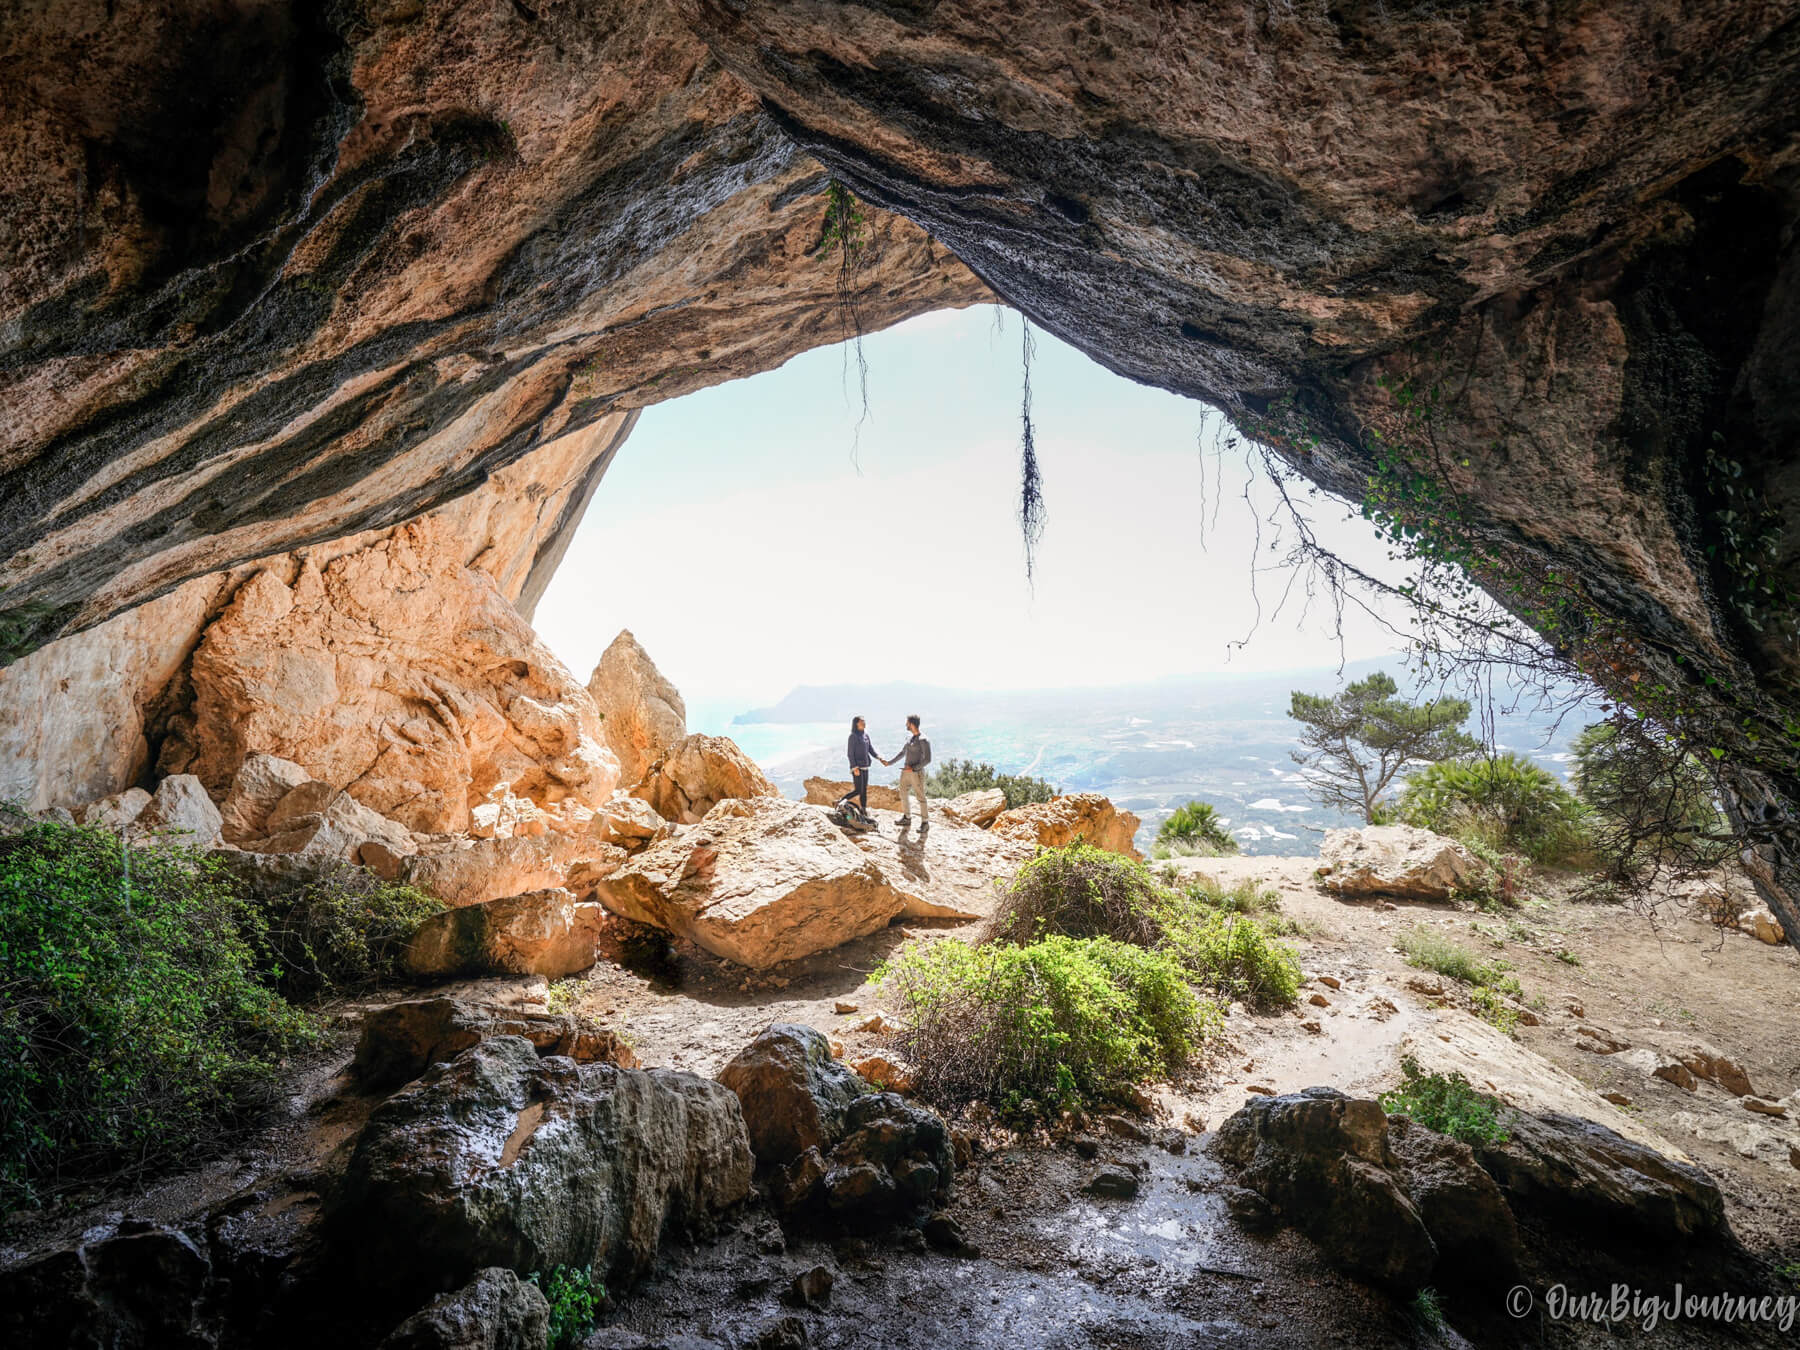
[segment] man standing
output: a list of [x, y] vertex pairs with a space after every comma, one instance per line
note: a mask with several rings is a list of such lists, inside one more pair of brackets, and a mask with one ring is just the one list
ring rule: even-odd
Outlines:
[[[894, 758], [904, 760], [900, 783], [903, 813], [899, 822], [901, 835], [910, 827], [911, 796], [917, 795], [920, 819], [919, 835], [922, 840], [929, 830], [925, 784], [927, 767], [931, 761], [930, 742], [920, 734], [921, 720], [918, 715], [911, 715], [905, 720], [908, 739], [902, 749]], [[884, 761], [891, 765], [894, 759]]]

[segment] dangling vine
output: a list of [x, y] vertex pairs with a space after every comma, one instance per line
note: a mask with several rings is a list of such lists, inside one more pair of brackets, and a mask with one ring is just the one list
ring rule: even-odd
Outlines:
[[869, 416], [868, 368], [863, 346], [863, 330], [858, 303], [860, 273], [868, 255], [872, 235], [858, 200], [845, 184], [834, 178], [826, 186], [827, 203], [818, 250], [820, 257], [838, 256], [836, 284], [838, 313], [845, 343], [843, 377], [847, 398], [849, 366], [853, 355], [858, 373], [861, 410], [853, 432], [852, 459], [856, 458], [862, 426]]
[[1040, 469], [1036, 455], [1031, 410], [1031, 366], [1036, 349], [1029, 320], [1021, 314], [1022, 340], [1022, 386], [1021, 491], [1019, 517], [1025, 549], [1026, 573], [1028, 584], [1033, 581], [1036, 549], [1044, 531], [1045, 509]]

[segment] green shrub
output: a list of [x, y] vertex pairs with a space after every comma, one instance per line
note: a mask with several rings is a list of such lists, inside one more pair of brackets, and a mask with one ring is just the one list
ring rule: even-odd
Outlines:
[[1123, 1097], [1134, 1083], [1178, 1067], [1221, 1022], [1217, 1007], [1195, 995], [1171, 955], [1104, 938], [1050, 937], [1028, 945], [993, 944], [971, 947], [949, 939], [908, 952], [876, 972], [906, 1019], [898, 1041], [916, 1065], [920, 1092], [945, 1106], [981, 1099], [1010, 1114], [1027, 1114]]
[[269, 941], [280, 967], [281, 989], [291, 996], [364, 986], [397, 975], [405, 943], [424, 921], [447, 908], [443, 902], [412, 887], [378, 879], [364, 868], [340, 864], [270, 902]]
[[1407, 963], [1417, 968], [1427, 969], [1464, 983], [1487, 984], [1493, 971], [1466, 948], [1433, 929], [1417, 927], [1400, 937], [1398, 944]]
[[1271, 1007], [1288, 1006], [1297, 998], [1301, 977], [1299, 960], [1290, 946], [1273, 938], [1266, 926], [1248, 914], [1217, 911], [1201, 905], [1191, 905], [1166, 919], [1163, 946], [1177, 959], [1195, 982], [1220, 996]]
[[1495, 849], [1517, 851], [1537, 863], [1566, 865], [1583, 861], [1590, 853], [1584, 807], [1552, 774], [1524, 757], [1507, 752], [1497, 756], [1445, 761], [1426, 765], [1409, 777], [1395, 807], [1403, 822]]
[[1108, 937], [1145, 946], [1154, 945], [1162, 935], [1162, 916], [1172, 904], [1175, 895], [1154, 878], [1145, 864], [1079, 841], [1060, 848], [1042, 848], [1016, 872], [985, 931], [983, 940], [1028, 943], [1049, 936]]
[[1445, 1325], [1441, 1298], [1434, 1288], [1426, 1287], [1418, 1290], [1413, 1299], [1410, 1308], [1413, 1316], [1428, 1329], [1441, 1332]]
[[534, 1272], [527, 1276], [530, 1282], [540, 1287], [550, 1308], [547, 1350], [573, 1350], [583, 1342], [595, 1323], [598, 1307], [605, 1297], [604, 1285], [594, 1279], [592, 1269], [557, 1266], [548, 1273]]
[[1474, 1147], [1499, 1147], [1510, 1139], [1499, 1113], [1499, 1102], [1475, 1090], [1461, 1074], [1424, 1074], [1416, 1060], [1409, 1056], [1402, 1060], [1402, 1084], [1379, 1098], [1382, 1106], [1389, 1114], [1404, 1114], [1422, 1126], [1453, 1137]]
[[1252, 879], [1245, 879], [1228, 886], [1210, 877], [1198, 876], [1186, 882], [1182, 889], [1190, 898], [1222, 911], [1251, 914], [1271, 913], [1279, 907], [1279, 896], [1275, 890]]
[[0, 1207], [28, 1203], [56, 1185], [133, 1168], [147, 1169], [202, 1151], [261, 1107], [282, 1053], [317, 1040], [316, 1025], [270, 987], [266, 921], [214, 859], [177, 845], [131, 853], [128, 883], [121, 843], [109, 830], [32, 824], [0, 840]]
[[1212, 805], [1203, 801], [1192, 800], [1175, 810], [1159, 827], [1156, 837], [1157, 846], [1171, 853], [1195, 856], [1218, 856], [1236, 854], [1239, 850], [1238, 843], [1225, 828]]
[[926, 795], [935, 798], [950, 798], [969, 792], [998, 788], [1003, 791], [1008, 809], [1053, 799], [1057, 792], [1048, 781], [1029, 777], [998, 774], [993, 765], [965, 760], [950, 760], [927, 778]]
[[1300, 976], [1298, 959], [1287, 945], [1275, 941], [1249, 911], [1273, 908], [1274, 894], [1250, 881], [1226, 889], [1206, 878], [1197, 878], [1182, 892], [1162, 885], [1143, 864], [1082, 843], [1040, 851], [1016, 874], [982, 940], [1025, 943], [1053, 935], [1081, 938], [1104, 937], [1171, 952], [1197, 984], [1222, 996], [1276, 1006], [1290, 1004], [1297, 995]]

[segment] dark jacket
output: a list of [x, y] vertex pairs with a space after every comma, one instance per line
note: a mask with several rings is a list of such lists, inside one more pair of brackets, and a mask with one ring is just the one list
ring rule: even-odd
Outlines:
[[866, 769], [870, 767], [873, 758], [879, 758], [873, 747], [869, 734], [866, 730], [861, 732], [852, 732], [848, 739], [847, 751], [851, 769], [861, 768]]
[[921, 772], [931, 763], [930, 741], [921, 735], [915, 733], [903, 748], [904, 760], [903, 767]]

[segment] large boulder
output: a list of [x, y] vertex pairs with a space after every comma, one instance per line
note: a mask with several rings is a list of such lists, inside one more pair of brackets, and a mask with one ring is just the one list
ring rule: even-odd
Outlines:
[[134, 840], [147, 843], [160, 840], [200, 849], [209, 849], [220, 840], [222, 827], [221, 815], [200, 780], [191, 774], [174, 774], [161, 780], [149, 801], [131, 823], [130, 832]]
[[540, 1055], [563, 1055], [581, 1062], [609, 1062], [624, 1068], [639, 1067], [634, 1051], [618, 1034], [573, 1016], [538, 1013], [474, 1003], [448, 996], [403, 1001], [372, 1010], [363, 1020], [351, 1069], [366, 1089], [390, 1088], [413, 1080], [433, 1064], [448, 1061], [481, 1041], [497, 1036], [521, 1036], [530, 1041]]
[[1611, 1238], [1625, 1238], [1648, 1244], [1687, 1244], [1731, 1236], [1721, 1194], [1713, 1180], [1697, 1167], [1670, 1158], [1593, 1121], [1560, 1113], [1507, 1113], [1508, 1140], [1504, 1145], [1480, 1147], [1476, 1156], [1501, 1187], [1516, 1214], [1540, 1216], [1558, 1228]]
[[1440, 1254], [1438, 1279], [1464, 1283], [1508, 1282], [1517, 1274], [1522, 1254], [1516, 1219], [1494, 1178], [1481, 1166], [1468, 1144], [1418, 1124], [1402, 1114], [1388, 1118], [1388, 1143], [1402, 1172], [1404, 1189], [1419, 1213]]
[[995, 834], [1046, 847], [1062, 847], [1079, 841], [1138, 860], [1142, 859], [1133, 842], [1141, 823], [1134, 814], [1116, 809], [1108, 798], [1100, 794], [1086, 793], [1056, 797], [1051, 800], [1002, 811], [994, 818], [990, 827]]
[[132, 787], [88, 804], [84, 807], [79, 816], [81, 823], [90, 826], [106, 828], [118, 833], [124, 833], [141, 815], [151, 802], [151, 794], [140, 787]]
[[849, 1107], [869, 1090], [866, 1082], [833, 1056], [827, 1036], [811, 1026], [778, 1022], [771, 1024], [721, 1070], [717, 1080], [731, 1090], [740, 1101], [752, 1150], [759, 1165], [787, 1165], [809, 1149], [828, 1148], [842, 1136]]
[[723, 801], [701, 822], [647, 848], [597, 882], [593, 894], [614, 913], [682, 935], [714, 954], [759, 969], [824, 950], [880, 929], [897, 917], [975, 919], [991, 914], [996, 901], [995, 879], [1010, 875], [1032, 853], [1032, 845], [952, 822], [943, 823], [923, 845], [884, 832], [852, 833], [835, 827], [822, 807], [778, 798]]
[[471, 809], [500, 787], [547, 807], [570, 797], [591, 805], [605, 799], [619, 783], [617, 760], [601, 740], [601, 720], [587, 691], [542, 643], [487, 572], [464, 562], [465, 541], [455, 521], [426, 516], [318, 565], [309, 557], [279, 560], [248, 578], [209, 627], [189, 663], [193, 710], [176, 716], [158, 762], [167, 771], [191, 772], [223, 796], [247, 757], [260, 752], [300, 764], [311, 778], [347, 790], [364, 805], [424, 833], [467, 829]]
[[602, 841], [633, 852], [669, 836], [673, 828], [645, 800], [628, 794], [619, 794], [610, 799], [596, 811], [592, 827]]
[[946, 815], [966, 823], [984, 828], [991, 827], [1007, 808], [1005, 793], [999, 787], [963, 793], [942, 803], [940, 809]]
[[631, 632], [625, 629], [607, 646], [586, 687], [601, 717], [604, 739], [619, 761], [622, 782], [637, 783], [664, 750], [686, 738], [685, 705], [677, 689], [663, 676]]
[[1386, 896], [1432, 902], [1449, 900], [1455, 888], [1477, 875], [1482, 866], [1461, 843], [1429, 831], [1402, 824], [1327, 831], [1320, 850], [1320, 886], [1346, 899]]
[[450, 908], [426, 920], [409, 939], [401, 960], [407, 974], [428, 979], [464, 976], [539, 975], [555, 979], [590, 968], [595, 962], [601, 913], [599, 905], [579, 902], [567, 889], [550, 888], [467, 906]]
[[1310, 1237], [1332, 1263], [1345, 1271], [1397, 1289], [1412, 1290], [1426, 1285], [1439, 1253], [1424, 1219], [1403, 1185], [1399, 1162], [1389, 1144], [1387, 1118], [1378, 1102], [1350, 1098], [1333, 1089], [1315, 1087], [1296, 1095], [1254, 1098], [1221, 1125], [1211, 1145], [1215, 1156], [1235, 1171], [1241, 1183], [1262, 1195], [1282, 1219]]
[[500, 1266], [482, 1269], [461, 1289], [440, 1296], [400, 1325], [380, 1343], [380, 1350], [545, 1350], [549, 1339], [550, 1306], [537, 1285]]
[[571, 871], [583, 864], [600, 863], [603, 867], [623, 859], [619, 852], [590, 832], [580, 834], [558, 831], [540, 836], [458, 840], [421, 849], [401, 873], [407, 882], [452, 906], [466, 906], [534, 890], [571, 885]]
[[731, 802], [682, 834], [648, 848], [598, 883], [596, 895], [614, 913], [685, 936], [716, 955], [758, 969], [835, 946], [883, 928], [906, 907], [875, 858], [864, 853], [816, 807], [775, 799], [763, 803]]
[[272, 755], [256, 753], [247, 756], [238, 767], [220, 807], [224, 839], [233, 843], [267, 835], [269, 816], [289, 793], [311, 780], [305, 768], [295, 762]]
[[726, 1087], [687, 1073], [622, 1069], [540, 1055], [522, 1036], [485, 1040], [389, 1098], [371, 1114], [329, 1207], [328, 1222], [350, 1270], [372, 1288], [423, 1293], [457, 1286], [486, 1266], [532, 1271], [563, 1265], [591, 1268], [609, 1287], [620, 1288], [644, 1270], [664, 1236], [706, 1229], [719, 1211], [746, 1198], [751, 1186], [751, 1155], [738, 1100]]
[[695, 734], [665, 749], [631, 790], [633, 795], [647, 802], [664, 820], [687, 824], [699, 822], [720, 800], [782, 796], [779, 790], [729, 738]]
[[[815, 776], [804, 780], [804, 801], [815, 805], [833, 806], [852, 789], [849, 780], [833, 780]], [[868, 794], [869, 808], [900, 812], [903, 808], [901, 794], [896, 788], [871, 784]]]

